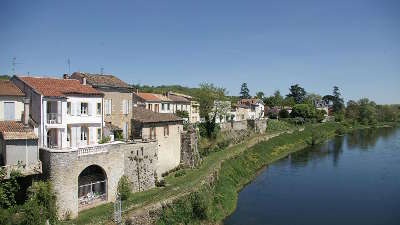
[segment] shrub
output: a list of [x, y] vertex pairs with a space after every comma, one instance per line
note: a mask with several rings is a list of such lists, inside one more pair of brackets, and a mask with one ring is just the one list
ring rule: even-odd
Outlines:
[[132, 187], [130, 182], [127, 176], [123, 175], [120, 179], [118, 183], [118, 187], [117, 189], [119, 194], [121, 198], [121, 200], [125, 200], [129, 198], [131, 194]]
[[103, 136], [103, 138], [99, 141], [99, 145], [100, 144], [108, 143], [110, 141], [110, 137], [108, 136]]
[[305, 118], [312, 118], [315, 116], [315, 112], [314, 108], [310, 105], [306, 104], [298, 104], [294, 106], [290, 115], [291, 115], [292, 118], [298, 117]]
[[164, 179], [159, 181], [157, 180], [155, 184], [157, 188], [158, 187], [165, 187], [166, 185], [166, 183]]
[[279, 117], [282, 118], [289, 118], [290, 115], [288, 111], [289, 110], [283, 109], [279, 111]]
[[177, 171], [174, 176], [176, 177], [180, 177], [185, 175], [186, 173], [186, 171], [184, 170], [179, 170], [181, 171]]

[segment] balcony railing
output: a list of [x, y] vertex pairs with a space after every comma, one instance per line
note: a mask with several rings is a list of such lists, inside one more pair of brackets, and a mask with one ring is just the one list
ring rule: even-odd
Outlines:
[[47, 116], [47, 123], [50, 124], [58, 124], [62, 123], [62, 115], [58, 113], [48, 113]]
[[82, 147], [78, 149], [78, 156], [88, 155], [101, 153], [108, 152], [108, 150], [109, 146], [106, 144], [104, 145], [98, 145], [92, 146]]

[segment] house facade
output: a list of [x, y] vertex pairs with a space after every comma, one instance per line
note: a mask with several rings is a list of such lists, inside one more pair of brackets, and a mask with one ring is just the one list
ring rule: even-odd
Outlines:
[[115, 134], [115, 132], [121, 132], [123, 140], [128, 140], [132, 138], [131, 135], [132, 104], [133, 94], [134, 90], [129, 85], [118, 78], [112, 75], [93, 74], [78, 72], [76, 72], [71, 75], [71, 79], [77, 79], [83, 84], [85, 83], [90, 85], [97, 90], [104, 94], [103, 108], [104, 116], [105, 128], [108, 132], [105, 131], [104, 133]]
[[133, 105], [136, 106], [143, 107], [151, 111], [158, 113], [174, 113], [174, 109], [175, 107], [172, 101], [168, 97], [161, 94], [148, 93], [144, 93], [136, 91], [138, 92], [134, 93], [133, 94]]
[[13, 76], [12, 80], [26, 95], [30, 102], [30, 117], [38, 125], [39, 147], [60, 150], [65, 149], [78, 148], [95, 145], [102, 139], [103, 116], [102, 104], [103, 100], [103, 94], [90, 86], [81, 84], [78, 80], [70, 79], [47, 78], [39, 77], [21, 77]]
[[0, 166], [6, 169], [6, 179], [12, 170], [20, 171], [24, 175], [29, 175], [41, 173], [41, 162], [39, 161], [38, 142], [38, 136], [36, 135], [32, 126], [29, 122], [29, 99], [26, 99], [24, 93], [10, 81], [0, 81], [0, 159]]
[[142, 107], [133, 107], [132, 132], [134, 139], [150, 140], [156, 140], [158, 144], [158, 160], [156, 168], [158, 178], [161, 179], [162, 174], [177, 167], [180, 163], [181, 151], [181, 134], [183, 131], [183, 120], [173, 114], [161, 113], [156, 113]]
[[174, 105], [174, 109], [173, 113], [176, 113], [176, 111], [183, 111], [187, 112], [188, 116], [188, 122], [191, 123], [195, 123], [200, 122], [200, 118], [199, 111], [200, 104], [196, 101], [194, 101], [192, 97], [187, 95], [182, 94], [173, 92], [167, 92], [167, 97], [172, 100]]
[[262, 100], [261, 99], [253, 98], [251, 99], [241, 99], [238, 103], [238, 105], [244, 105], [248, 107], [248, 118], [246, 119], [256, 120], [264, 118], [264, 113], [265, 109], [264, 108], [264, 104]]

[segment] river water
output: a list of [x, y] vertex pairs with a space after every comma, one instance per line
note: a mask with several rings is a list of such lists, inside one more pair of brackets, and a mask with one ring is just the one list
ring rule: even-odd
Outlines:
[[223, 222], [227, 225], [246, 225], [259, 224], [282, 225], [400, 225], [400, 128], [381, 128], [357, 131], [342, 137], [337, 137], [323, 144], [305, 149], [289, 156], [271, 165], [263, 170], [256, 179], [244, 188], [239, 194], [237, 210]]

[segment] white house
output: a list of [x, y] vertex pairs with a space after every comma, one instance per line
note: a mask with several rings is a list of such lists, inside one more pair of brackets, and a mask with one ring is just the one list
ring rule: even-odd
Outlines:
[[102, 137], [103, 115], [102, 105], [103, 103], [103, 94], [90, 86], [81, 84], [78, 80], [36, 77], [31, 77], [13, 76], [12, 80], [26, 95], [30, 100], [30, 116], [38, 125], [39, 146], [54, 149], [60, 149], [84, 147], [97, 144]]
[[246, 119], [250, 119], [255, 120], [264, 118], [264, 104], [262, 100], [260, 99], [253, 98], [251, 99], [242, 99], [237, 103], [240, 105], [244, 105], [248, 107], [248, 118]]

